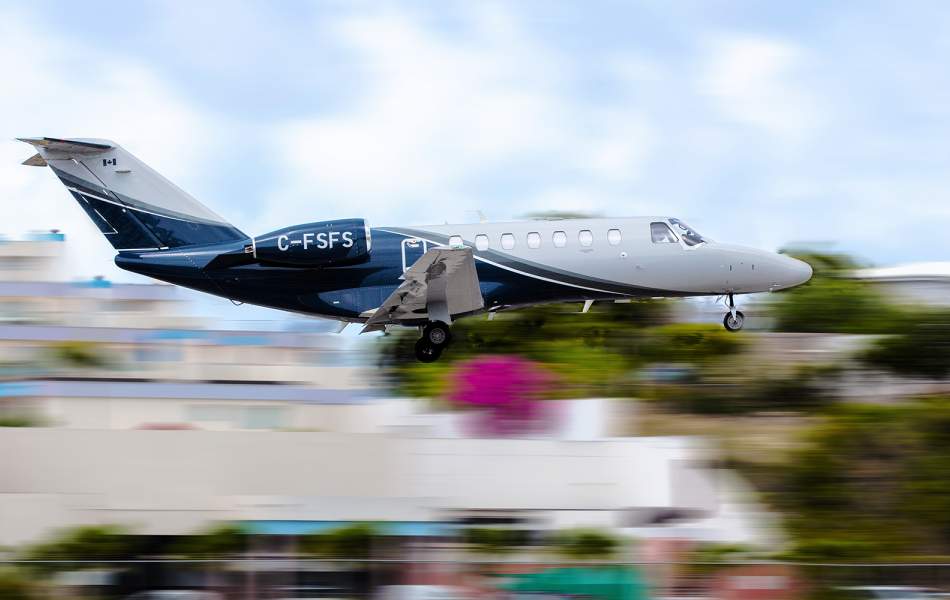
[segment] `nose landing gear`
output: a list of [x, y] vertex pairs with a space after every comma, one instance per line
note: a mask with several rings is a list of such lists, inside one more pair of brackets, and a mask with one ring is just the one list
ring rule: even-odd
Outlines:
[[725, 316], [723, 322], [725, 329], [731, 332], [735, 332], [741, 330], [744, 324], [744, 314], [736, 309], [733, 296], [730, 292], [728, 295], [728, 301], [727, 306], [729, 311]]
[[441, 321], [431, 321], [423, 328], [422, 337], [415, 343], [415, 354], [418, 361], [425, 363], [430, 363], [439, 359], [443, 350], [446, 348], [451, 341], [451, 333], [448, 325]]

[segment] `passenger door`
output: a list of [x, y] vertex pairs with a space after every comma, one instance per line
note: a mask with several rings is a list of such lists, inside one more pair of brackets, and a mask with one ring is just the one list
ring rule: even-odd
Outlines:
[[420, 258], [427, 252], [427, 241], [415, 238], [407, 238], [402, 240], [401, 244], [402, 262], [402, 271], [405, 272]]

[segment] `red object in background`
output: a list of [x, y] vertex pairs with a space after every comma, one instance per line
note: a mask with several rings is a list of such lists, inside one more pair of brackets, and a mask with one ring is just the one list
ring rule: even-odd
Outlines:
[[480, 410], [481, 414], [474, 422], [474, 434], [479, 435], [509, 435], [540, 432], [552, 426], [554, 410], [543, 398], [552, 387], [556, 379], [553, 374], [530, 360], [515, 356], [483, 356], [459, 363], [452, 375], [450, 400], [455, 404]]
[[721, 600], [782, 600], [798, 598], [802, 589], [801, 585], [792, 568], [786, 565], [749, 565], [724, 569], [715, 576], [710, 591], [712, 597]]

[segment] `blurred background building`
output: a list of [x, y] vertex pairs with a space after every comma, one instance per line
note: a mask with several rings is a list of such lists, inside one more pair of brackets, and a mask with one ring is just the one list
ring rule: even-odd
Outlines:
[[[739, 477], [718, 467], [709, 447], [698, 438], [675, 436], [629, 436], [632, 413], [617, 400], [592, 398], [563, 401], [550, 428], [510, 439], [472, 436], [467, 414], [415, 398], [395, 397], [381, 385], [380, 370], [373, 357], [349, 351], [340, 335], [268, 329], [207, 329], [172, 285], [70, 280], [56, 270], [70, 243], [62, 232], [0, 242], [0, 425], [0, 455], [17, 458], [0, 462], [0, 545], [25, 547], [77, 527], [121, 525], [139, 536], [167, 539], [194, 534], [224, 522], [252, 535], [289, 540], [365, 523], [404, 543], [464, 538], [464, 531], [497, 525], [533, 537], [566, 529], [604, 529], [658, 542], [650, 552], [669, 559], [668, 539], [765, 545], [775, 530], [765, 525], [769, 517]], [[436, 545], [431, 557], [444, 556], [444, 548]]]

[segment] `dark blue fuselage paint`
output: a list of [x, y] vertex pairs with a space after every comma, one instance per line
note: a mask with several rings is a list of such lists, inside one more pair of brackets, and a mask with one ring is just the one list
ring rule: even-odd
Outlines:
[[[250, 262], [231, 264], [220, 260], [221, 256], [240, 257], [250, 240], [152, 252], [122, 252], [114, 259], [118, 267], [160, 280], [239, 301], [283, 310], [348, 320], [359, 320], [362, 313], [379, 307], [400, 284], [403, 271], [403, 240], [413, 236], [380, 229], [372, 229], [373, 248], [367, 261], [354, 265], [306, 268]], [[476, 268], [486, 309], [514, 307], [547, 302], [592, 300], [618, 298], [623, 295], [596, 292], [550, 281], [479, 260], [476, 252]]]

